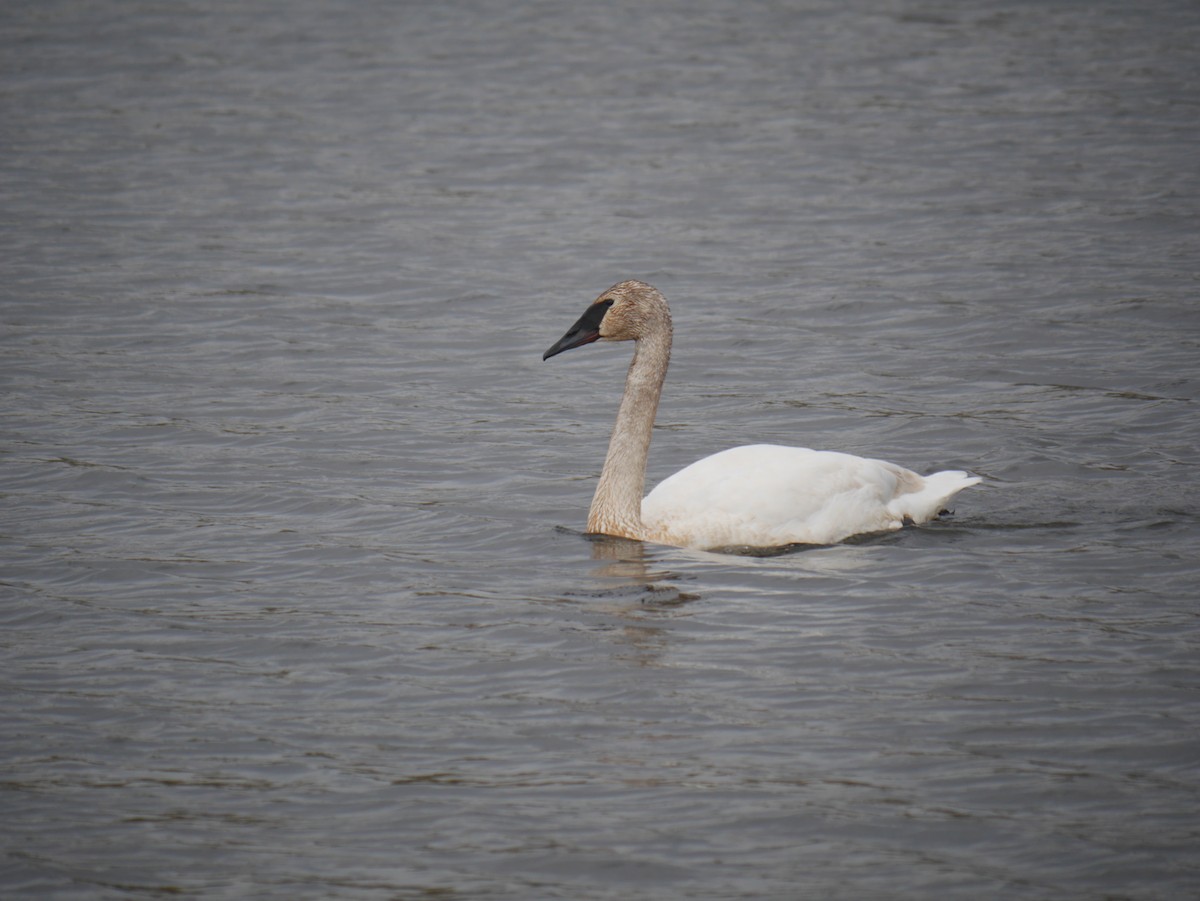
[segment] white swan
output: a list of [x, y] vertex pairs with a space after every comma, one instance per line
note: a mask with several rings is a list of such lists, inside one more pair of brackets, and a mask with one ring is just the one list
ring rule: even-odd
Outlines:
[[694, 548], [747, 546], [764, 548], [796, 544], [833, 544], [855, 535], [899, 529], [904, 524], [925, 522], [937, 516], [951, 497], [982, 479], [957, 470], [922, 476], [894, 464], [842, 453], [771, 445], [743, 445], [704, 458], [665, 479], [643, 499], [642, 494], [653, 424], [670, 358], [672, 324], [667, 301], [657, 289], [643, 282], [628, 279], [603, 292], [569, 331], [544, 353], [543, 359], [597, 340], [634, 340], [635, 347], [610, 444], [588, 516], [587, 532]]

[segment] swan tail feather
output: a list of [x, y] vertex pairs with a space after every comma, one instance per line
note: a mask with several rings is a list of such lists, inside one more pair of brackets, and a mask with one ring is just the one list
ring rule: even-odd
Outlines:
[[888, 505], [892, 512], [903, 520], [915, 523], [924, 523], [936, 518], [945, 511], [949, 501], [959, 492], [981, 482], [982, 478], [963, 471], [943, 471], [920, 478], [920, 488], [898, 495]]

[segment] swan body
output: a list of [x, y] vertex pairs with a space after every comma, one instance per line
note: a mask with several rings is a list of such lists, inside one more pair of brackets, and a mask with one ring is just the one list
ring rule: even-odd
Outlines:
[[672, 329], [669, 309], [661, 293], [645, 282], [624, 280], [600, 295], [573, 327], [545, 353], [543, 359], [596, 340], [634, 340], [635, 350], [606, 458], [589, 514], [587, 531], [683, 547], [706, 548], [744, 546], [762, 548], [799, 544], [833, 544], [855, 535], [887, 531], [934, 519], [956, 493], [982, 480], [959, 470], [923, 476], [895, 464], [838, 452], [760, 444], [735, 447], [701, 459], [667, 478], [642, 499], [652, 427], [670, 356]]
[[789, 544], [833, 544], [857, 534], [895, 530], [907, 522], [926, 522], [938, 515], [951, 495], [977, 481], [960, 472], [944, 472], [925, 477], [890, 463], [843, 453], [773, 445], [751, 445], [737, 447], [706, 457], [665, 479], [642, 501], [642, 518], [647, 536], [666, 544], [694, 547], [771, 547]]

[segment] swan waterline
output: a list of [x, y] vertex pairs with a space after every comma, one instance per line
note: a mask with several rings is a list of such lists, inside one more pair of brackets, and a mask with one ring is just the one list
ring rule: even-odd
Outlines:
[[637, 280], [625, 280], [604, 291], [565, 334], [543, 354], [543, 359], [598, 340], [634, 341], [634, 350], [610, 442], [588, 516], [587, 532], [690, 548], [770, 548], [794, 545], [830, 545], [858, 535], [890, 531], [937, 518], [954, 495], [982, 480], [963, 471], [944, 471], [924, 476], [894, 464], [839, 452], [763, 444], [739, 446], [708, 456], [666, 478], [642, 498], [653, 425], [671, 354], [672, 324], [668, 303], [655, 287]]

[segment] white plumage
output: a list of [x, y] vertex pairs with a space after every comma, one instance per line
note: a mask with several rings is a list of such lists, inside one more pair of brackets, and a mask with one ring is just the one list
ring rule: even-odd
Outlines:
[[924, 477], [893, 464], [843, 453], [773, 445], [748, 445], [729, 449], [699, 460], [662, 481], [642, 502], [642, 520], [648, 535], [663, 543], [693, 547], [720, 547], [731, 546], [772, 547], [790, 544], [834, 544], [854, 535], [898, 529], [906, 522], [925, 522], [937, 516], [956, 492], [980, 481], [961, 471], [947, 471]]
[[740, 446], [708, 456], [668, 477], [642, 499], [652, 427], [669, 360], [672, 329], [667, 302], [655, 288], [640, 281], [624, 281], [603, 293], [543, 358], [599, 339], [635, 341], [635, 350], [606, 458], [589, 514], [588, 531], [685, 547], [705, 548], [743, 546], [764, 548], [796, 544], [833, 544], [855, 535], [898, 529], [906, 523], [924, 523], [936, 517], [956, 493], [982, 480], [961, 471], [946, 471], [924, 476], [888, 462], [837, 452], [763, 444]]

